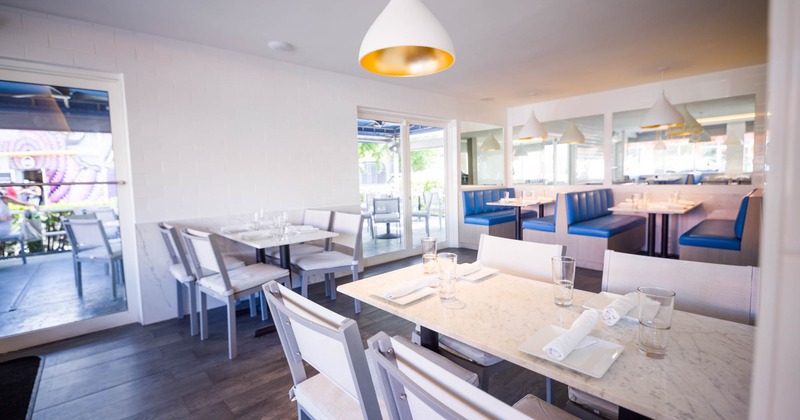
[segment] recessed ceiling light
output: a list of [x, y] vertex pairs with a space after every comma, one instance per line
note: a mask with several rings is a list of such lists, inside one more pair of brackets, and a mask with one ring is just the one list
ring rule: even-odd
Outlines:
[[478, 99], [481, 101], [487, 102], [495, 100], [495, 98], [493, 97], [485, 97]]
[[286, 52], [293, 51], [295, 47], [291, 44], [287, 42], [283, 41], [278, 41], [274, 40], [268, 42], [268, 47], [273, 50]]

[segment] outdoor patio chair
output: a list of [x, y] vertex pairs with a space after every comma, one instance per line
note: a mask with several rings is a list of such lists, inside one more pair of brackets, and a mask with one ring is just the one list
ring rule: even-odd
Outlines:
[[[400, 197], [388, 197], [386, 198], [374, 198], [373, 201], [373, 215], [372, 213], [373, 224], [386, 223], [386, 233], [378, 235], [373, 234], [373, 238], [386, 239], [400, 238], [400, 224], [401, 220], [400, 207]], [[390, 227], [393, 223], [397, 225], [397, 232], [392, 234]]]
[[415, 217], [419, 219], [424, 219], [426, 236], [430, 236], [429, 220], [431, 212], [431, 206], [433, 197], [432, 193], [428, 192], [424, 192], [422, 196], [423, 200], [422, 204], [423, 208], [421, 209], [416, 209], [412, 211], [412, 217]]
[[27, 260], [25, 248], [25, 243], [20, 232], [15, 232], [4, 236], [0, 236], [0, 242], [18, 242], [20, 246], [20, 252], [19, 256], [22, 258], [23, 264], [27, 264]]
[[79, 297], [83, 298], [82, 271], [82, 264], [86, 262], [101, 262], [110, 266], [113, 298], [117, 299], [117, 285], [124, 285], [122, 250], [119, 242], [111, 243], [106, 235], [102, 222], [97, 219], [63, 218], [62, 221], [72, 248], [75, 277], [75, 283]]

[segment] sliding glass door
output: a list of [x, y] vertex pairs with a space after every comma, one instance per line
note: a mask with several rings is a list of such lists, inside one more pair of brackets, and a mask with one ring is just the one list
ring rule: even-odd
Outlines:
[[420, 239], [427, 236], [437, 237], [442, 245], [446, 245], [446, 191], [445, 187], [446, 165], [445, 141], [447, 132], [443, 123], [361, 112], [357, 123], [358, 138], [361, 209], [365, 219], [363, 239], [363, 254], [368, 263], [376, 263], [419, 253]]

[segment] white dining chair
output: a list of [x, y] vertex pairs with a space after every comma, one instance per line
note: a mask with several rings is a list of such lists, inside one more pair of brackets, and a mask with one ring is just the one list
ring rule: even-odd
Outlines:
[[[299, 256], [292, 256], [292, 267], [299, 272], [301, 287], [301, 293], [304, 297], [308, 297], [308, 287], [313, 277], [321, 275], [326, 283], [326, 289], [330, 294], [331, 299], [336, 299], [335, 273], [347, 271], [351, 272], [353, 281], [358, 281], [358, 268], [363, 226], [362, 215], [339, 212], [334, 213], [332, 231], [339, 235], [331, 239], [332, 249], [324, 252]], [[359, 314], [361, 309], [360, 301], [355, 300], [355, 312]]]
[[[758, 267], [728, 265], [653, 257], [623, 253], [607, 250], [604, 255], [604, 267], [601, 287], [603, 291], [619, 294], [624, 294], [635, 291], [641, 286], [652, 286], [665, 288], [676, 292], [674, 309], [745, 324], [755, 325], [760, 275]], [[578, 406], [593, 413], [616, 417], [619, 409], [617, 405], [577, 389], [568, 387], [568, 398]]]
[[113, 299], [117, 299], [117, 285], [124, 286], [124, 276], [121, 244], [118, 242], [110, 243], [100, 220], [96, 219], [62, 218], [62, 224], [65, 229], [72, 248], [75, 282], [79, 298], [83, 298], [82, 264], [89, 262], [100, 262], [110, 267]]
[[419, 219], [424, 219], [426, 236], [430, 236], [430, 232], [429, 221], [431, 213], [431, 207], [433, 196], [431, 192], [423, 192], [422, 197], [423, 199], [421, 204], [423, 208], [419, 208], [412, 210], [412, 217], [415, 217]]
[[[175, 227], [165, 223], [158, 223], [159, 230], [164, 241], [171, 263], [169, 271], [176, 281], [177, 306], [177, 319], [183, 319], [186, 312], [186, 297], [189, 302], [190, 332], [192, 336], [198, 335], [198, 325], [196, 279], [191, 267], [191, 263], [187, 254], [179, 233]], [[228, 272], [245, 266], [245, 262], [226, 255], [223, 259]], [[209, 272], [205, 275], [214, 274]]]
[[[480, 238], [477, 260], [483, 266], [498, 269], [502, 273], [540, 281], [551, 282], [551, 257], [565, 255], [565, 247], [561, 245], [545, 244], [499, 237], [482, 234]], [[452, 354], [451, 360], [466, 368], [474, 371], [479, 375], [481, 388], [487, 392], [490, 378], [510, 365], [499, 357], [476, 348], [446, 335], [439, 335], [439, 343], [448, 356]]]
[[[401, 224], [400, 197], [382, 197], [373, 199], [373, 212], [372, 217], [373, 221], [373, 225], [380, 224], [386, 224], [386, 232], [383, 234], [375, 234], [374, 231], [378, 227], [373, 226], [373, 238], [392, 238], [399, 237]], [[397, 233], [391, 233], [390, 224], [396, 224], [397, 228]]]
[[[274, 282], [266, 283], [263, 288], [293, 378], [293, 386], [289, 393], [290, 397], [297, 400], [298, 418], [335, 418], [352, 419], [356, 418], [375, 419], [383, 418], [370, 374], [358, 326], [354, 320], [342, 316], [319, 305]], [[304, 362], [320, 372], [309, 377]]]
[[281, 279], [285, 282], [289, 280], [289, 271], [273, 265], [265, 264], [255, 264], [234, 269], [229, 271], [226, 267], [224, 257], [219, 243], [223, 238], [215, 234], [186, 229], [181, 229], [181, 235], [186, 246], [186, 251], [190, 258], [200, 297], [200, 335], [202, 340], [206, 340], [209, 334], [207, 310], [207, 295], [226, 303], [227, 309], [228, 339], [228, 349], [229, 359], [237, 357], [237, 346], [235, 300], [255, 294], [261, 295], [262, 308], [266, 308], [266, 302], [261, 291], [261, 286], [269, 281]]
[[[333, 211], [306, 209], [304, 211], [302, 223], [303, 226], [310, 226], [327, 231], [331, 230]], [[328, 240], [321, 241], [295, 244], [291, 244], [289, 247], [290, 256], [299, 256], [324, 252], [328, 247]], [[280, 261], [280, 252], [277, 248], [268, 252], [267, 255], [275, 261]]]
[[423, 355], [420, 350], [427, 350], [410, 344], [406, 341], [391, 337], [381, 332], [368, 340], [368, 359], [389, 419], [484, 419], [488, 418], [511, 419], [573, 419], [574, 417], [556, 407], [546, 403], [532, 395], [528, 395], [519, 401], [512, 407], [462, 380]]

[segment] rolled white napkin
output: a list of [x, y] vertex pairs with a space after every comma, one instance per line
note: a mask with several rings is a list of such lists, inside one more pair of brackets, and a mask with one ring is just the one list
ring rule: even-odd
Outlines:
[[431, 275], [418, 278], [414, 280], [403, 282], [395, 285], [384, 293], [384, 297], [388, 299], [395, 299], [409, 294], [429, 285], [436, 280], [436, 275]]
[[464, 264], [460, 264], [458, 271], [459, 276], [468, 276], [481, 270], [483, 267], [480, 261], [477, 261], [473, 263]]
[[621, 297], [616, 299], [610, 304], [605, 307], [602, 312], [602, 318], [605, 323], [610, 326], [614, 325], [626, 314], [637, 305], [638, 293], [636, 292], [630, 292]]
[[592, 345], [598, 341], [592, 338], [587, 337], [599, 320], [601, 316], [600, 312], [595, 310], [586, 310], [575, 320], [570, 328], [562, 334], [544, 346], [543, 351], [556, 360], [561, 361], [565, 359], [573, 350], [583, 348]]

